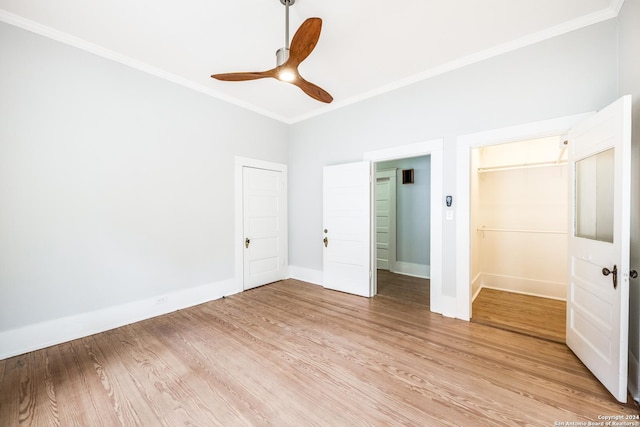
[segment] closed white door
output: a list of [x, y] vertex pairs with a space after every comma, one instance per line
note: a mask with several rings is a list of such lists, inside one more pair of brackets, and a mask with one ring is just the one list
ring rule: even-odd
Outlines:
[[627, 401], [627, 383], [629, 287], [630, 203], [630, 163], [631, 99], [628, 95], [573, 128], [569, 134], [569, 156], [571, 191], [570, 206], [572, 206], [569, 227], [569, 283], [567, 299], [567, 344], [572, 350], [614, 396], [621, 402]]
[[395, 198], [396, 170], [392, 170], [376, 172], [375, 202], [376, 216], [376, 267], [379, 269], [394, 271], [394, 267], [396, 255], [395, 240], [395, 230], [396, 226], [395, 222], [396, 206]]
[[244, 270], [243, 281], [243, 286], [245, 290], [284, 279], [286, 275], [286, 193], [284, 176], [283, 172], [247, 167], [243, 167], [243, 228], [244, 242], [243, 265]]
[[325, 167], [323, 174], [323, 243], [324, 254], [323, 259], [323, 284], [325, 288], [331, 289], [368, 297], [372, 296], [371, 277], [371, 255], [370, 238], [371, 234], [370, 219], [371, 194], [370, 187], [370, 162], [361, 162]]

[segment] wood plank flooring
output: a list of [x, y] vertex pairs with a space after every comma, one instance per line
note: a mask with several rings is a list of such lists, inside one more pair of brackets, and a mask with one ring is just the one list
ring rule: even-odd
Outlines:
[[430, 283], [428, 279], [423, 279], [410, 276], [393, 273], [386, 270], [377, 270], [377, 287], [378, 292], [377, 296], [391, 298], [397, 301], [429, 307], [430, 303]]
[[566, 302], [562, 301], [490, 289], [483, 288], [474, 301], [472, 307], [472, 321], [558, 342], [565, 343], [566, 315]]
[[287, 280], [103, 333], [0, 361], [0, 426], [44, 425], [83, 426], [113, 425], [170, 426], [182, 425], [211, 426], [384, 426], [398, 425], [429, 426], [553, 426], [555, 422], [596, 422], [599, 415], [639, 414], [636, 405], [617, 403], [564, 345], [432, 313], [425, 307], [382, 296], [369, 299], [336, 292], [294, 280]]

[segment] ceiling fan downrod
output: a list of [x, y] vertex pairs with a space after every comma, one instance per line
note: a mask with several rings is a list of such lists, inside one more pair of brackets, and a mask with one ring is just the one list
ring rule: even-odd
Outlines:
[[285, 7], [285, 47], [281, 48], [276, 51], [276, 66], [280, 66], [288, 60], [289, 56], [289, 47], [290, 49], [289, 40], [289, 6], [295, 4], [295, 0], [279, 0]]

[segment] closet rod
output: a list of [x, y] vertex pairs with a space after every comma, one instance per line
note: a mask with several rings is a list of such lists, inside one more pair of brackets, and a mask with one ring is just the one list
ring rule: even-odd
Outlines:
[[480, 167], [477, 169], [478, 173], [507, 170], [534, 168], [540, 167], [555, 166], [565, 165], [568, 163], [565, 161], [545, 161], [547, 162], [529, 163], [513, 165], [509, 165], [489, 167]]
[[524, 233], [547, 234], [567, 234], [567, 231], [553, 230], [541, 230], [519, 229], [511, 229], [489, 228], [477, 228], [478, 233], [479, 232], [489, 231], [494, 232], [511, 232]]

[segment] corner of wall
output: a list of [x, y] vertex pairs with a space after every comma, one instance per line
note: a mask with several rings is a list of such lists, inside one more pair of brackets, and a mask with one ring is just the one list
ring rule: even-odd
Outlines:
[[425, 279], [429, 279], [431, 275], [430, 270], [430, 265], [421, 264], [405, 262], [400, 261], [396, 261], [394, 264], [393, 272], [396, 273]]
[[290, 265], [289, 268], [289, 278], [302, 281], [313, 284], [322, 286], [323, 280], [323, 272], [320, 270], [310, 269], [308, 268]]

